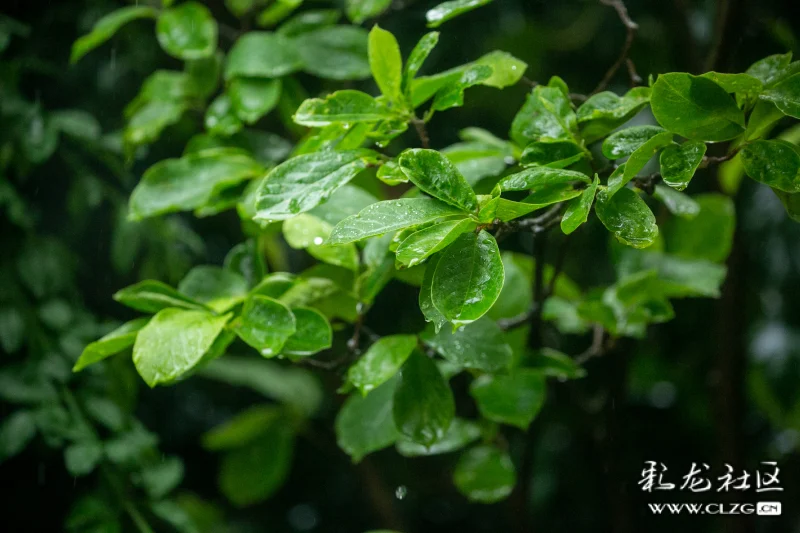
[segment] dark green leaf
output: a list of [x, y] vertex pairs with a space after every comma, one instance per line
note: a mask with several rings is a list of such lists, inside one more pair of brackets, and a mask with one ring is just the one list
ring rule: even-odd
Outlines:
[[516, 369], [512, 373], [495, 375], [485, 374], [476, 379], [470, 386], [470, 394], [475, 400], [479, 410], [484, 417], [495, 422], [512, 425], [525, 431], [543, 406], [546, 394], [546, 384], [544, 374], [538, 370], [528, 369]]
[[662, 152], [660, 156], [660, 167], [663, 180], [666, 184], [679, 191], [684, 190], [689, 183], [702, 161], [706, 151], [706, 146], [704, 142], [700, 141], [687, 141], [679, 145], [675, 144], [666, 147]]
[[0, 425], [0, 464], [4, 461], [20, 453], [36, 435], [36, 423], [34, 417], [31, 412], [20, 410], [6, 416]]
[[360, 24], [367, 20], [378, 16], [390, 7], [392, 0], [346, 0], [346, 6], [345, 10], [348, 18], [355, 24]]
[[452, 391], [433, 360], [418, 351], [414, 351], [407, 359], [400, 372], [393, 402], [393, 415], [396, 427], [402, 434], [414, 442], [427, 446], [432, 445], [443, 438], [454, 417], [455, 407]]
[[249, 124], [253, 124], [277, 106], [281, 92], [281, 80], [266, 80], [262, 79], [238, 77], [230, 81], [227, 91], [233, 110], [240, 119]]
[[465, 325], [478, 319], [489, 310], [496, 300], [503, 286], [504, 276], [503, 265], [495, 239], [485, 231], [463, 234], [443, 252], [432, 279], [431, 294], [433, 304], [446, 318], [456, 326]]
[[526, 146], [521, 156], [520, 164], [524, 166], [546, 166], [552, 168], [566, 168], [587, 156], [583, 149], [572, 141], [554, 141], [552, 142], [535, 142]]
[[780, 78], [782, 74], [789, 65], [792, 58], [792, 52], [784, 54], [778, 54], [766, 57], [756, 62], [747, 69], [746, 74], [754, 77], [762, 82], [764, 86], [769, 86], [775, 81]]
[[352, 394], [347, 400], [336, 417], [335, 427], [338, 446], [351, 457], [354, 462], [358, 462], [369, 453], [382, 449], [391, 445], [397, 440], [398, 434], [393, 418], [393, 399], [398, 379], [393, 378], [378, 387], [365, 397], [359, 394]]
[[571, 200], [567, 205], [560, 224], [562, 231], [568, 235], [575, 231], [581, 225], [586, 222], [595, 198], [596, 192], [599, 185], [599, 179], [596, 175], [594, 180], [590, 186], [583, 190], [580, 196]]
[[405, 457], [427, 456], [448, 453], [458, 450], [473, 442], [479, 438], [481, 434], [480, 426], [470, 421], [456, 418], [455, 417], [443, 438], [429, 447], [414, 442], [406, 438], [399, 439], [396, 445], [398, 452]]
[[516, 474], [514, 466], [508, 453], [488, 445], [480, 445], [469, 450], [461, 456], [454, 472], [454, 482], [459, 491], [470, 500], [479, 503], [492, 503], [503, 500], [510, 495], [516, 482]]
[[555, 377], [559, 379], [576, 379], [585, 377], [586, 371], [571, 357], [561, 352], [548, 348], [543, 348], [537, 352], [530, 362], [531, 366], [537, 371], [542, 372], [545, 376]]
[[95, 23], [90, 33], [81, 37], [73, 43], [70, 59], [70, 63], [75, 63], [79, 60], [86, 54], [104, 43], [109, 39], [124, 25], [131, 21], [142, 18], [156, 18], [158, 13], [153, 7], [147, 6], [129, 6], [115, 10], [102, 18]]
[[443, 254], [436, 254], [431, 257], [426, 268], [418, 299], [420, 309], [424, 316], [426, 321], [433, 323], [436, 332], [438, 332], [443, 324], [447, 322], [445, 316], [434, 306], [432, 298], [432, 287], [434, 274], [442, 255]]
[[223, 312], [243, 300], [248, 289], [247, 282], [244, 277], [234, 272], [216, 266], [198, 266], [190, 270], [177, 286], [179, 292], [195, 301], [200, 302], [218, 312]]
[[217, 46], [217, 24], [208, 8], [203, 5], [193, 1], [189, 1], [164, 11], [159, 15], [156, 27], [156, 34], [160, 45], [169, 54], [179, 59], [188, 60], [208, 57], [213, 54]]
[[514, 118], [511, 128], [511, 139], [520, 146], [524, 146], [534, 141], [572, 140], [577, 143], [577, 118], [571, 107], [569, 99], [557, 88], [538, 86], [528, 95], [526, 102]]
[[609, 177], [607, 185], [608, 187], [606, 193], [609, 197], [615, 194], [636, 176], [653, 157], [663, 148], [671, 144], [673, 136], [671, 132], [662, 132], [650, 138], [640, 146], [632, 153], [624, 165], [624, 169], [619, 167], [622, 172], [615, 172]]
[[435, 253], [445, 248], [465, 232], [473, 231], [477, 226], [476, 222], [470, 219], [455, 219], [434, 224], [411, 234], [403, 240], [396, 250], [396, 256], [398, 261], [410, 267], [420, 263]]
[[601, 92], [590, 97], [577, 109], [577, 119], [582, 136], [586, 143], [592, 143], [604, 137], [632, 118], [649, 102], [651, 91], [649, 87], [635, 87], [621, 97], [610, 91]]
[[800, 222], [800, 193], [787, 193], [778, 189], [772, 189], [781, 201], [787, 213], [791, 219], [797, 222]]
[[762, 91], [763, 86], [760, 80], [748, 74], [733, 74], [712, 72], [708, 72], [701, 76], [711, 80], [720, 86], [727, 92], [749, 99], [755, 98]]
[[348, 124], [362, 122], [375, 122], [394, 117], [393, 112], [381, 102], [363, 92], [354, 90], [342, 90], [333, 93], [322, 99], [315, 98], [304, 101], [293, 116], [294, 121], [299, 124], [307, 126], [324, 126], [335, 123], [344, 123]]
[[154, 313], [166, 308], [172, 307], [197, 310], [205, 310], [206, 308], [203, 304], [184, 295], [164, 283], [154, 280], [145, 280], [114, 293], [113, 298], [124, 305], [143, 312]]
[[305, 357], [326, 349], [330, 348], [332, 343], [332, 331], [328, 320], [318, 311], [314, 309], [297, 307], [292, 309], [296, 325], [296, 332], [290, 336], [284, 345], [282, 353], [289, 355]]
[[533, 167], [508, 176], [502, 179], [496, 186], [496, 190], [500, 192], [530, 190], [536, 193], [547, 189], [554, 186], [560, 186], [566, 184], [571, 186], [581, 183], [590, 184], [592, 180], [589, 176], [580, 172], [563, 169], [557, 169], [546, 167]]
[[426, 17], [428, 28], [434, 28], [438, 27], [445, 22], [462, 14], [492, 2], [492, 0], [451, 0], [442, 3], [426, 12]]
[[412, 335], [393, 335], [383, 337], [371, 345], [367, 352], [348, 370], [347, 378], [364, 396], [396, 375], [417, 345], [417, 337]]
[[254, 77], [275, 78], [287, 75], [301, 68], [302, 61], [292, 40], [284, 36], [267, 32], [248, 32], [239, 38], [229, 52], [226, 63], [225, 76], [227, 80], [236, 77]]
[[302, 34], [294, 44], [303, 61], [303, 69], [311, 74], [324, 78], [338, 80], [363, 79], [369, 77], [371, 73], [368, 58], [368, 34], [363, 28], [339, 25], [322, 28]]
[[402, 89], [402, 59], [397, 41], [392, 33], [382, 29], [377, 24], [370, 30], [368, 56], [372, 74], [382, 94], [391, 102], [401, 103], [403, 98]]
[[800, 147], [784, 140], [776, 140], [758, 140], [745, 145], [741, 153], [741, 158], [745, 171], [752, 179], [776, 189], [791, 193], [800, 192]]
[[597, 195], [596, 213], [601, 221], [608, 230], [612, 232], [619, 241], [636, 248], [645, 248], [654, 243], [658, 233], [655, 217], [650, 209], [637, 193], [630, 189], [624, 187], [612, 197], [608, 198], [604, 191], [600, 191]]
[[242, 411], [226, 422], [213, 428], [202, 436], [202, 447], [210, 451], [223, 451], [241, 447], [258, 439], [272, 426], [285, 423], [284, 416], [281, 408], [274, 405], [257, 405]]
[[177, 457], [168, 457], [152, 465], [148, 466], [141, 471], [141, 483], [150, 497], [154, 499], [159, 499], [164, 497], [177, 487], [183, 478], [184, 472], [183, 462]]
[[133, 345], [139, 330], [149, 321], [149, 317], [143, 317], [128, 322], [94, 342], [86, 346], [73, 368], [73, 372], [77, 372], [88, 366], [117, 353]]
[[656, 126], [646, 125], [644, 126], [636, 126], [618, 131], [609, 136], [603, 143], [602, 147], [603, 155], [609, 159], [618, 159], [632, 155], [636, 150], [655, 137], [667, 133], [664, 129]]
[[333, 25], [337, 23], [341, 16], [341, 12], [337, 9], [318, 9], [300, 13], [285, 22], [277, 29], [277, 33], [286, 37], [294, 37], [319, 28]]
[[398, 160], [400, 168], [410, 181], [425, 192], [449, 204], [467, 211], [477, 211], [477, 199], [473, 190], [451, 161], [445, 156], [435, 150], [417, 149], [412, 149], [404, 152]]
[[794, 118], [800, 118], [800, 73], [798, 73], [780, 81], [762, 94], [762, 98], [773, 103], [785, 114]]
[[664, 185], [656, 184], [653, 194], [653, 197], [664, 203], [668, 210], [677, 216], [690, 219], [694, 218], [700, 211], [700, 205], [693, 199], [689, 196]]
[[435, 333], [429, 328], [420, 336], [425, 343], [433, 348], [446, 359], [464, 368], [473, 368], [490, 372], [494, 372], [508, 368], [512, 357], [511, 347], [507, 344], [502, 331], [493, 320], [485, 317], [453, 331], [448, 328], [442, 329]]
[[295, 316], [284, 304], [267, 296], [253, 295], [245, 301], [240, 320], [234, 324], [235, 333], [249, 345], [257, 350], [263, 357], [272, 357], [279, 354], [287, 341], [296, 331]]
[[102, 443], [92, 440], [75, 443], [64, 449], [64, 459], [67, 472], [74, 476], [83, 476], [92, 472], [103, 457], [103, 448]]
[[744, 131], [744, 114], [724, 89], [709, 79], [684, 73], [670, 73], [659, 76], [652, 89], [651, 107], [656, 120], [666, 129], [689, 139], [716, 142], [732, 139]]
[[699, 214], [690, 220], [677, 218], [671, 219], [664, 233], [667, 252], [676, 256], [691, 259], [701, 259], [721, 263], [726, 260], [731, 250], [736, 221], [733, 201], [729, 197], [719, 194], [702, 194], [692, 198], [699, 206]]

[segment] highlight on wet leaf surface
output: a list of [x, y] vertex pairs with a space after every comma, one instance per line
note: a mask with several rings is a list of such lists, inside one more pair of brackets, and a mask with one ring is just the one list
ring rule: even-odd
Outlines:
[[777, 139], [775, 140], [759, 140], [746, 144], [742, 149], [741, 156], [745, 171], [749, 177], [759, 182], [779, 190], [790, 193], [800, 192], [800, 147], [787, 141]]
[[665, 183], [676, 190], [681, 191], [686, 188], [700, 164], [701, 164], [706, 151], [706, 144], [701, 141], [687, 141], [681, 144], [673, 144], [668, 146], [662, 151], [659, 159], [662, 178]]
[[279, 354], [287, 341], [296, 331], [296, 321], [295, 316], [291, 310], [280, 302], [267, 296], [253, 295], [246, 300], [238, 322], [234, 324], [233, 329], [242, 340], [255, 349], [264, 357], [272, 357]]
[[433, 28], [437, 28], [442, 24], [462, 14], [492, 2], [494, 0], [450, 0], [440, 4], [426, 12], [425, 16], [428, 23], [428, 27]]
[[217, 23], [208, 8], [201, 4], [193, 1], [188, 1], [165, 10], [159, 15], [156, 26], [156, 34], [160, 45], [169, 54], [179, 59], [187, 60], [203, 58], [211, 55], [217, 47]]
[[636, 248], [644, 248], [653, 244], [658, 234], [658, 229], [655, 218], [651, 210], [638, 194], [631, 189], [623, 188], [610, 199], [604, 191], [600, 191], [597, 195], [596, 212], [600, 220], [607, 229], [612, 232], [619, 241]]
[[364, 396], [396, 375], [417, 345], [417, 337], [412, 335], [392, 335], [383, 337], [375, 342], [348, 371], [347, 376], [348, 381], [358, 389]]
[[477, 199], [473, 190], [455, 166], [446, 156], [435, 150], [419, 149], [411, 149], [402, 153], [398, 160], [399, 167], [412, 183], [428, 194], [464, 211], [477, 211]]
[[453, 330], [449, 328], [443, 328], [436, 332], [433, 326], [429, 326], [420, 336], [423, 342], [432, 348], [444, 358], [464, 368], [472, 368], [489, 372], [495, 372], [504, 370], [508, 368], [512, 359], [512, 350], [505, 340], [503, 332], [494, 321], [487, 317], [483, 317], [470, 324]]

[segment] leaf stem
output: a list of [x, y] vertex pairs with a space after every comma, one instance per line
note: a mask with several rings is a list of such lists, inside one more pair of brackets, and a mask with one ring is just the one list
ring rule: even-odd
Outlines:
[[420, 139], [423, 148], [428, 149], [430, 148], [430, 139], [425, 125], [425, 121], [415, 116], [410, 121], [414, 126]]

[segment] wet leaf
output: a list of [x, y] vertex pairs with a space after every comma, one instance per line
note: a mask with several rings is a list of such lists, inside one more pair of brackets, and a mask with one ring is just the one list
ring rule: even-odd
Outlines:
[[632, 155], [636, 150], [656, 136], [666, 133], [664, 129], [657, 126], [645, 125], [643, 126], [635, 126], [618, 131], [609, 136], [603, 143], [602, 147], [603, 155], [609, 159], [618, 159]]
[[227, 91], [232, 107], [239, 119], [248, 124], [253, 124], [276, 107], [280, 98], [282, 85], [280, 80], [266, 80], [254, 78], [246, 78], [238, 77], [229, 82]]
[[368, 58], [368, 33], [360, 27], [336, 25], [322, 28], [302, 34], [294, 44], [303, 61], [303, 69], [309, 73], [324, 78], [338, 80], [365, 79], [369, 77], [371, 73]]
[[572, 109], [568, 98], [557, 88], [542, 86], [536, 86], [529, 95], [525, 103], [513, 120], [511, 128], [511, 139], [520, 146], [525, 146], [532, 141], [546, 141], [567, 140], [576, 141], [577, 129], [577, 117]]
[[376, 24], [370, 32], [369, 39], [368, 56], [372, 75], [381, 92], [389, 101], [401, 104], [403, 99], [402, 88], [402, 59], [397, 41], [392, 33], [382, 29]]
[[700, 211], [700, 205], [693, 199], [689, 196], [666, 186], [659, 184], [655, 186], [653, 197], [663, 202], [670, 212], [677, 216], [689, 219], [694, 218]]
[[599, 184], [599, 179], [597, 175], [590, 186], [583, 190], [580, 197], [570, 200], [563, 214], [560, 225], [563, 232], [568, 235], [575, 231], [581, 225], [587, 221]]
[[217, 48], [217, 24], [208, 8], [201, 4], [193, 1], [189, 1], [165, 10], [159, 15], [156, 26], [156, 35], [161, 46], [166, 52], [176, 58], [186, 60], [197, 59], [211, 56]]
[[73, 372], [77, 372], [90, 365], [100, 361], [110, 356], [120, 352], [133, 345], [139, 330], [149, 321], [149, 317], [143, 317], [127, 322], [104, 336], [98, 340], [86, 346], [73, 367]]
[[478, 439], [481, 435], [481, 430], [479, 426], [473, 422], [463, 419], [455, 418], [442, 439], [429, 447], [424, 446], [402, 436], [397, 442], [396, 446], [399, 453], [406, 457], [411, 457], [437, 455], [451, 452], [459, 450]]
[[784, 140], [777, 139], [775, 140], [757, 140], [744, 146], [741, 153], [741, 158], [745, 171], [749, 177], [770, 187], [790, 193], [800, 192], [800, 147]]
[[428, 28], [437, 28], [442, 24], [460, 15], [492, 2], [492, 0], [451, 0], [440, 4], [426, 12], [426, 17]]
[[662, 152], [660, 156], [660, 167], [663, 180], [666, 184], [675, 189], [680, 191], [686, 188], [703, 159], [706, 151], [706, 144], [701, 141], [687, 141], [679, 145], [675, 144], [666, 147]]
[[630, 156], [623, 166], [618, 168], [623, 172], [614, 172], [608, 179], [606, 195], [612, 196], [638, 175], [638, 174], [651, 159], [663, 148], [671, 144], [673, 136], [671, 132], [662, 132], [652, 137], [638, 147]]
[[327, 245], [323, 244], [329, 237], [333, 228], [330, 224], [310, 214], [302, 214], [287, 220], [283, 222], [283, 233], [290, 247], [298, 249], [306, 249], [310, 255], [326, 263], [346, 268], [350, 270], [358, 270], [359, 262], [358, 252], [354, 244], [340, 245]]
[[505, 340], [503, 332], [494, 321], [485, 316], [474, 322], [453, 331], [449, 328], [442, 329], [435, 333], [430, 327], [423, 332], [421, 339], [446, 359], [464, 368], [473, 368], [490, 372], [495, 372], [508, 368], [512, 358], [512, 350]]
[[154, 313], [166, 308], [173, 307], [186, 309], [203, 310], [207, 309], [203, 304], [190, 298], [164, 283], [154, 280], [145, 280], [120, 290], [114, 294], [113, 298], [124, 305], [143, 312]]
[[635, 116], [649, 101], [651, 91], [649, 87], [635, 87], [621, 97], [610, 91], [604, 91], [590, 97], [578, 108], [576, 113], [581, 135], [586, 143], [592, 143], [604, 137]]
[[279, 354], [287, 341], [296, 331], [295, 317], [291, 310], [280, 302], [267, 296], [253, 295], [246, 300], [239, 321], [234, 324], [234, 331], [242, 340], [255, 349], [264, 357], [272, 357]]
[[365, 396], [370, 392], [395, 376], [417, 345], [417, 337], [412, 335], [393, 335], [383, 337], [373, 343], [364, 355], [348, 370], [347, 379], [353, 385]]
[[296, 330], [289, 338], [284, 345], [282, 353], [289, 355], [302, 357], [309, 356], [331, 347], [332, 343], [332, 331], [328, 320], [319, 311], [309, 308], [296, 307], [291, 310], [295, 318]]
[[180, 293], [196, 301], [204, 304], [218, 312], [223, 312], [243, 300], [248, 290], [247, 280], [241, 275], [219, 267], [206, 265], [194, 267], [180, 282], [177, 288]]
[[637, 193], [630, 189], [624, 188], [609, 199], [603, 190], [597, 194], [596, 212], [598, 217], [607, 229], [612, 232], [619, 241], [636, 248], [645, 248], [654, 243], [658, 233], [655, 217], [650, 209]]
[[398, 160], [400, 168], [410, 181], [425, 192], [451, 205], [467, 211], [477, 211], [477, 199], [471, 187], [449, 159], [438, 151], [422, 149], [411, 149], [402, 153]]
[[296, 123], [307, 126], [323, 126], [336, 123], [342, 123], [349, 124], [363, 122], [375, 122], [388, 119], [394, 116], [392, 111], [379, 101], [367, 94], [360, 91], [350, 90], [342, 90], [330, 94], [323, 99], [313, 99], [305, 100], [297, 110], [293, 117]]
[[492, 503], [503, 500], [510, 495], [516, 483], [516, 473], [511, 459], [507, 453], [488, 445], [480, 445], [467, 450], [460, 458], [454, 472], [454, 482], [459, 491], [470, 500], [479, 503]]
[[546, 166], [552, 168], [565, 168], [586, 157], [586, 153], [574, 141], [555, 141], [551, 142], [534, 142], [526, 146], [521, 156], [520, 163], [523, 166]]
[[336, 417], [335, 426], [338, 446], [351, 457], [354, 462], [359, 462], [362, 458], [370, 453], [390, 446], [398, 439], [398, 434], [393, 418], [393, 399], [398, 379], [394, 377], [374, 390], [366, 396], [359, 394], [351, 394]]
[[470, 394], [474, 398], [481, 413], [484, 417], [495, 422], [512, 425], [525, 431], [543, 406], [546, 394], [546, 384], [544, 374], [537, 370], [527, 369], [515, 369], [511, 374], [485, 374], [477, 378], [470, 386]]
[[396, 256], [398, 261], [410, 267], [420, 263], [435, 253], [445, 248], [465, 232], [473, 231], [477, 226], [476, 222], [470, 219], [455, 219], [434, 224], [411, 234], [403, 240], [396, 250]]
[[268, 32], [251, 31], [246, 33], [238, 39], [230, 51], [226, 63], [225, 76], [227, 80], [236, 77], [250, 77], [275, 78], [287, 75], [300, 69], [302, 65], [302, 61], [292, 40], [281, 35]]
[[412, 441], [429, 447], [443, 438], [454, 417], [455, 407], [452, 391], [433, 360], [418, 351], [414, 351], [407, 359], [400, 372], [393, 402], [393, 417], [398, 431]]
[[411, 87], [412, 80], [416, 77], [423, 64], [437, 44], [439, 39], [439, 32], [429, 32], [422, 37], [417, 43], [409, 55], [407, 59], [403, 74], [403, 88], [404, 92], [408, 92]]

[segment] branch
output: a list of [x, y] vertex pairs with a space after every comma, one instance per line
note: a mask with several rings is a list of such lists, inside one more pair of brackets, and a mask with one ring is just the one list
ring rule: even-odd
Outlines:
[[597, 356], [601, 356], [606, 351], [605, 340], [605, 332], [601, 325], [595, 324], [593, 328], [592, 344], [583, 352], [575, 357], [575, 362], [579, 364], [583, 364], [590, 359]]
[[626, 38], [619, 56], [612, 66], [608, 70], [600, 82], [591, 94], [595, 94], [604, 90], [608, 85], [623, 64], [627, 64], [629, 76], [632, 85], [636, 85], [642, 81], [637, 72], [633, 63], [628, 57], [631, 48], [638, 28], [638, 26], [629, 16], [626, 6], [622, 0], [600, 0], [601, 3], [614, 8], [620, 20], [626, 28]]
[[430, 148], [430, 140], [426, 129], [425, 122], [421, 119], [414, 117], [410, 121], [414, 126], [420, 139], [423, 148], [427, 149]]

